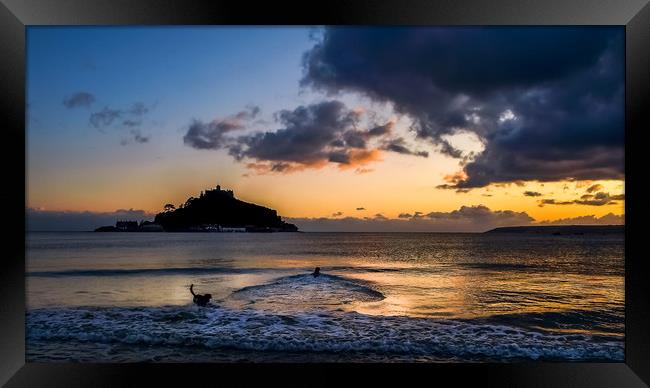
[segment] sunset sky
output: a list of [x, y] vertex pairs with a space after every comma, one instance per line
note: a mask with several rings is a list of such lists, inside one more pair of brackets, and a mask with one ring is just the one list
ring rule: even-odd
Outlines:
[[624, 29], [619, 27], [378, 28], [246, 27], [29, 27], [27, 36], [27, 213], [30, 230], [86, 230], [117, 218], [151, 219], [167, 203], [179, 204], [218, 183], [243, 200], [270, 207], [304, 230], [481, 231], [496, 226], [542, 223], [624, 223]]

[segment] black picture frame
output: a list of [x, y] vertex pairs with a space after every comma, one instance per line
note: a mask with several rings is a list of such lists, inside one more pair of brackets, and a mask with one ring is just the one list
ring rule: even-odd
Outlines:
[[[156, 382], [190, 385], [202, 379], [216, 385], [236, 376], [242, 386], [261, 376], [265, 382], [290, 382], [298, 372], [300, 380], [316, 375], [316, 380], [338, 384], [340, 373], [346, 372], [345, 382], [363, 381], [364, 385], [376, 382], [403, 384], [411, 379], [436, 384], [444, 379], [456, 385], [471, 382], [489, 386], [582, 387], [647, 386], [650, 382], [650, 274], [643, 249], [643, 229], [647, 230], [648, 202], [644, 197], [643, 134], [650, 129], [648, 95], [650, 60], [650, 6], [646, 0], [549, 0], [433, 1], [419, 0], [342, 0], [322, 2], [263, 2], [179, 0], [0, 0], [0, 67], [2, 123], [5, 146], [2, 152], [5, 180], [2, 196], [5, 224], [11, 226], [2, 234], [5, 240], [0, 275], [0, 383], [10, 387], [65, 386], [131, 386], [152, 385]], [[278, 365], [256, 364], [38, 364], [25, 362], [25, 212], [19, 203], [26, 202], [25, 153], [25, 29], [29, 25], [174, 25], [242, 24], [321, 25], [331, 24], [450, 25], [624, 25], [626, 33], [626, 187], [625, 284], [626, 318], [625, 363], [559, 363], [539, 362], [503, 364], [443, 364], [391, 365], [306, 364]]]

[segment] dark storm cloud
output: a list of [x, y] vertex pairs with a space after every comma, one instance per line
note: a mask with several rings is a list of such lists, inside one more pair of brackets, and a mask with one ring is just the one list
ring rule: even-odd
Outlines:
[[86, 92], [78, 92], [70, 96], [65, 97], [62, 102], [65, 107], [69, 109], [79, 107], [90, 107], [95, 100], [95, 98], [93, 94]]
[[330, 152], [328, 156], [328, 160], [331, 162], [345, 164], [350, 163], [350, 159], [348, 155], [346, 153], [342, 152]]
[[538, 192], [530, 191], [525, 191], [523, 196], [536, 197], [542, 196], [542, 194]]
[[331, 100], [297, 107], [293, 110], [281, 110], [274, 115], [282, 128], [271, 131], [257, 132], [229, 139], [226, 145], [223, 141], [219, 146], [228, 149], [229, 154], [240, 161], [246, 158], [257, 161], [247, 166], [262, 172], [291, 172], [309, 168], [317, 168], [329, 163], [335, 163], [341, 168], [350, 168], [363, 165], [378, 160], [381, 152], [369, 146], [368, 141], [388, 133], [394, 124], [390, 122], [380, 126], [375, 126], [370, 130], [359, 130], [362, 113], [348, 109], [341, 101]]
[[343, 152], [333, 153], [328, 153], [327, 148], [334, 140], [338, 139], [341, 133], [352, 128], [358, 121], [358, 115], [347, 109], [344, 104], [338, 101], [328, 101], [306, 106], [300, 106], [293, 110], [282, 110], [276, 114], [277, 119], [284, 127], [272, 132], [261, 132], [237, 138], [237, 146], [230, 148], [230, 152], [238, 161], [246, 157], [262, 161], [293, 162], [301, 164], [312, 164], [324, 160], [329, 160], [339, 163], [347, 163], [346, 157]]
[[[259, 113], [259, 108], [250, 108], [222, 120], [217, 120], [207, 123], [197, 120], [191, 123], [184, 137], [184, 144], [199, 149], [225, 149], [237, 161], [249, 160], [247, 167], [260, 173], [272, 172], [289, 173], [310, 168], [320, 168], [332, 162], [342, 169], [353, 169], [357, 173], [372, 171], [361, 166], [381, 159], [382, 151], [387, 151], [425, 157], [429, 155], [426, 151], [412, 151], [402, 138], [388, 139], [396, 122], [390, 121], [380, 125], [375, 122], [375, 115], [369, 114], [366, 120], [363, 110], [352, 110], [339, 100], [328, 100], [312, 104], [299, 106], [292, 110], [281, 110], [275, 113], [274, 117], [280, 128], [272, 130], [250, 132], [237, 136], [231, 133], [249, 128], [250, 121]], [[365, 125], [371, 129], [362, 129]]]
[[256, 106], [249, 106], [246, 109], [224, 119], [217, 119], [207, 123], [195, 119], [190, 125], [183, 139], [184, 143], [189, 146], [196, 149], [221, 149], [224, 145], [224, 134], [234, 131], [245, 129], [249, 121], [254, 119], [260, 113], [260, 108]]
[[344, 144], [350, 147], [355, 148], [366, 148], [366, 134], [360, 131], [351, 130], [343, 133]]
[[50, 211], [31, 208], [27, 208], [26, 213], [27, 231], [91, 231], [100, 226], [113, 225], [119, 220], [131, 220], [135, 221], [150, 220], [155, 216], [143, 210], [125, 209], [119, 209], [113, 212], [69, 211]]
[[379, 28], [333, 27], [325, 30], [322, 40], [304, 55], [304, 84], [331, 93], [354, 90], [378, 101], [392, 103], [396, 110], [412, 117], [418, 136], [436, 143], [442, 152], [454, 157], [461, 157], [460, 151], [444, 140], [444, 136], [464, 131], [474, 132], [485, 144], [485, 151], [463, 166], [467, 177], [447, 186], [451, 188], [469, 188], [485, 186], [491, 183], [532, 180], [547, 181], [567, 179], [619, 179], [623, 177], [623, 124], [624, 68], [623, 29], [611, 27], [587, 28], [569, 27], [404, 28], [398, 27]]
[[392, 131], [394, 124], [393, 122], [389, 122], [385, 124], [377, 126], [367, 131], [367, 134], [372, 137], [378, 136], [382, 136], [388, 134]]

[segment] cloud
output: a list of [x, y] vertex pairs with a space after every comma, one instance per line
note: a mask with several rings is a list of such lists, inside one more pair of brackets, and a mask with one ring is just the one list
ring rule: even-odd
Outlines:
[[125, 209], [119, 209], [113, 212], [70, 211], [51, 211], [32, 208], [26, 208], [27, 226], [27, 231], [91, 231], [100, 226], [110, 225], [114, 225], [117, 220], [133, 220], [137, 221], [153, 219], [154, 215], [143, 210]]
[[377, 126], [367, 131], [367, 135], [370, 137], [382, 136], [385, 135], [390, 134], [395, 124], [395, 122], [394, 121], [390, 121], [386, 123], [387, 124]]
[[106, 106], [102, 110], [91, 113], [89, 120], [89, 124], [97, 129], [102, 130], [115, 124], [119, 123], [115, 128], [132, 128], [140, 126], [144, 117], [144, 116], [152, 109], [141, 102], [134, 102], [129, 108], [123, 109], [117, 109]]
[[597, 206], [612, 205], [617, 203], [617, 201], [625, 201], [625, 194], [610, 195], [610, 193], [600, 192], [595, 194], [585, 194], [579, 197], [581, 199], [575, 199], [572, 201], [558, 201], [554, 199], [544, 199], [539, 202], [539, 206], [542, 207], [545, 205], [571, 205], [575, 204], [578, 205]]
[[393, 231], [410, 232], [482, 232], [500, 226], [510, 226], [529, 225], [535, 220], [524, 212], [518, 212], [507, 210], [492, 210], [482, 205], [475, 206], [464, 206], [450, 212], [432, 212], [425, 215], [419, 211], [414, 214], [402, 213], [397, 219], [390, 219], [380, 213], [372, 217], [361, 218], [357, 217], [333, 218], [290, 218], [286, 221], [296, 224], [301, 230], [314, 232], [319, 231], [354, 232], [364, 231], [369, 232], [389, 232]]
[[80, 107], [90, 107], [95, 100], [94, 95], [90, 93], [81, 91], [83, 92], [78, 92], [70, 96], [65, 97], [62, 102], [65, 107], [69, 109]]
[[135, 116], [142, 116], [147, 113], [149, 112], [150, 108], [145, 105], [145, 104], [141, 102], [137, 102], [133, 104], [132, 104], [131, 108], [126, 111], [128, 113]]
[[332, 217], [339, 217], [343, 215], [343, 212], [339, 212], [341, 211], [337, 212], [336, 212], [332, 214]]
[[[381, 160], [381, 152], [375, 149], [367, 150], [354, 150], [354, 149], [347, 152], [345, 162], [342, 162], [337, 166], [341, 169], [357, 168], [357, 166], [361, 166], [377, 161]], [[358, 168], [357, 172], [362, 173], [367, 171], [360, 171]]]
[[229, 152], [238, 160], [248, 158], [263, 161], [293, 163], [307, 166], [318, 164], [323, 161], [330, 161], [336, 163], [348, 163], [346, 149], [337, 149], [330, 146], [335, 140], [340, 140], [344, 132], [354, 128], [359, 119], [358, 114], [347, 109], [343, 103], [338, 101], [328, 101], [306, 106], [300, 106], [293, 110], [282, 110], [276, 114], [277, 119], [284, 127], [275, 131], [260, 132], [238, 138], [236, 146], [230, 148]]
[[573, 201], [577, 204], [593, 206], [601, 206], [611, 204], [615, 204], [619, 200], [624, 200], [626, 195], [622, 194], [618, 195], [610, 196], [610, 194], [605, 192], [599, 192], [594, 195], [590, 197], [582, 195], [581, 199]]
[[113, 109], [106, 107], [100, 111], [92, 113], [89, 120], [91, 125], [98, 129], [109, 126], [116, 120], [120, 118], [123, 113], [121, 110]]
[[356, 209], [357, 211], [361, 211], [366, 210], [364, 207], [357, 207]]
[[525, 191], [524, 194], [524, 196], [535, 197], [542, 196], [542, 194], [538, 192], [532, 191]]
[[541, 207], [544, 205], [570, 205], [574, 204], [592, 206], [600, 206], [612, 204], [616, 204], [618, 200], [619, 201], [625, 200], [625, 194], [614, 195], [604, 192], [599, 192], [594, 195], [590, 194], [581, 195], [580, 199], [576, 199], [571, 201], [558, 201], [554, 199], [547, 199], [541, 200], [539, 206]]
[[624, 225], [624, 215], [614, 215], [613, 213], [609, 213], [601, 217], [597, 217], [593, 215], [589, 215], [570, 218], [565, 218], [552, 221], [542, 221], [538, 223], [541, 225]]
[[624, 147], [624, 36], [622, 28], [614, 27], [445, 27], [441, 28], [387, 27], [383, 28], [331, 27], [324, 30], [323, 37], [303, 56], [304, 76], [300, 84], [328, 93], [357, 92], [376, 101], [391, 103], [396, 111], [411, 117], [418, 137], [436, 144], [443, 153], [458, 158], [463, 154], [444, 138], [464, 131], [476, 134], [486, 147], [482, 152], [464, 164], [465, 179], [448, 184], [448, 188], [474, 188], [500, 182], [525, 181], [552, 181], [568, 179], [622, 179]]
[[560, 201], [553, 199], [543, 199], [539, 201], [539, 206], [542, 207], [545, 205], [570, 205], [574, 204], [574, 201]]
[[428, 152], [424, 151], [416, 151], [412, 150], [407, 147], [403, 138], [399, 137], [400, 138], [391, 139], [387, 141], [382, 145], [382, 149], [398, 153], [423, 157], [428, 157]]
[[586, 189], [587, 194], [588, 193], [591, 193], [599, 191], [604, 188], [603, 187], [601, 184], [594, 184]]
[[447, 219], [490, 220], [494, 222], [498, 221], [509, 222], [521, 222], [526, 223], [534, 220], [525, 212], [516, 212], [509, 210], [502, 210], [492, 211], [487, 206], [481, 205], [475, 206], [462, 206], [457, 210], [448, 213], [444, 212], [433, 212], [426, 214], [426, 217], [433, 219]]
[[224, 135], [229, 132], [241, 130], [245, 129], [248, 122], [254, 119], [260, 113], [260, 108], [256, 106], [249, 106], [244, 110], [223, 119], [216, 119], [208, 123], [203, 122], [195, 119], [190, 125], [187, 132], [183, 138], [184, 144], [196, 149], [221, 149], [224, 145]]
[[370, 168], [358, 167], [360, 168], [356, 168], [355, 171], [356, 174], [364, 174], [369, 173], [374, 171], [375, 170]]
[[[381, 160], [382, 151], [400, 152], [420, 156], [426, 156], [425, 152], [412, 152], [406, 148], [402, 149], [391, 147], [376, 148], [384, 139], [392, 133], [395, 122], [390, 120], [380, 125], [374, 123], [374, 119], [362, 121], [365, 111], [358, 109], [350, 109], [339, 100], [329, 100], [312, 104], [299, 106], [292, 110], [281, 110], [275, 113], [274, 117], [281, 127], [279, 129], [251, 132], [237, 136], [233, 134], [237, 131], [247, 129], [248, 121], [255, 117], [258, 111], [243, 111], [228, 118], [205, 123], [194, 119], [184, 137], [184, 144], [199, 149], [225, 149], [236, 161], [247, 161], [246, 167], [260, 173], [290, 173], [311, 168], [322, 168], [330, 163], [341, 169], [354, 169], [358, 174], [373, 171], [363, 166]], [[403, 145], [403, 139], [399, 139], [398, 143]], [[365, 126], [371, 129], [359, 129]]]
[[417, 211], [412, 214], [408, 213], [400, 213], [397, 218], [404, 219], [421, 218], [426, 216], [421, 212]]
[[120, 144], [124, 146], [127, 145], [132, 142], [142, 144], [149, 142], [150, 138], [150, 136], [143, 135], [139, 130], [135, 129], [130, 131], [130, 137], [126, 138], [123, 138], [120, 143]]
[[139, 120], [131, 120], [127, 119], [122, 122], [122, 125], [126, 127], [136, 127], [141, 125], [143, 121]]

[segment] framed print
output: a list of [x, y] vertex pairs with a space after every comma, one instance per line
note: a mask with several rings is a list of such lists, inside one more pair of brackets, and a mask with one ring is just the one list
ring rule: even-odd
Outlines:
[[645, 212], [640, 135], [647, 126], [648, 32], [650, 9], [645, 2], [564, 3], [394, 2], [274, 3], [253, 7], [224, 2], [139, 1], [134, 3], [5, 1], [2, 10], [2, 73], [6, 83], [3, 99], [9, 146], [4, 156], [9, 178], [5, 195], [7, 253], [2, 274], [2, 382], [10, 386], [87, 386], [97, 380], [109, 385], [167, 383], [196, 384], [215, 375], [247, 381], [260, 375], [279, 382], [294, 374], [302, 379], [347, 372], [355, 379], [400, 382], [400, 376], [436, 376], [464, 384], [504, 386], [645, 386], [648, 382], [648, 272], [641, 246]]

